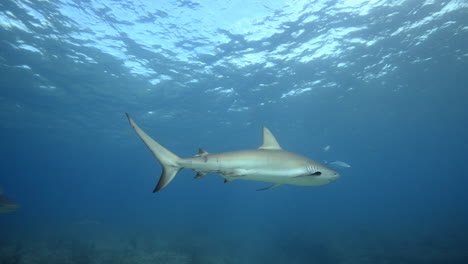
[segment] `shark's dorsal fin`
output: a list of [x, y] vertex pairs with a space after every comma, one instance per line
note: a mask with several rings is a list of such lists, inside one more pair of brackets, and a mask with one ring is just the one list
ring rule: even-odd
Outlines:
[[283, 149], [281, 147], [269, 129], [265, 127], [263, 127], [263, 144], [258, 148], [260, 149], [275, 150], [279, 150]]
[[201, 148], [199, 148], [199, 150], [198, 154], [197, 154], [193, 157], [199, 157], [204, 156], [209, 154], [208, 152]]

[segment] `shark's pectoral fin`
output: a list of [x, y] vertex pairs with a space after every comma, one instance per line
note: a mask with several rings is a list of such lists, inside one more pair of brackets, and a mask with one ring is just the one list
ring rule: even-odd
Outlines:
[[196, 177], [195, 175], [194, 179], [199, 179], [206, 175], [208, 173], [201, 172], [197, 172]]
[[256, 190], [258, 191], [262, 191], [272, 189], [280, 186], [283, 184], [276, 183], [278, 184], [273, 184], [273, 185], [266, 188]]

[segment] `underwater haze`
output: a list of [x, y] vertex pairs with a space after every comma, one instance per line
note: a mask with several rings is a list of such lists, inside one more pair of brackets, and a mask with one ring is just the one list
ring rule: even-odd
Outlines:
[[[17, 211], [0, 213], [0, 263], [167, 263], [171, 264], [332, 263], [468, 263], [468, 2], [464, 0], [346, 0], [200, 1], [182, 0], [162, 1], [140, 0], [1, 0], [0, 5], [0, 182], [5, 196], [19, 204]], [[126, 112], [152, 137], [180, 157], [193, 157], [200, 147], [212, 153], [258, 148], [262, 143], [261, 126], [268, 127], [284, 149], [333, 166], [341, 175], [340, 179], [323, 186], [308, 187], [288, 185], [260, 192], [270, 183], [240, 180], [224, 184], [222, 177], [213, 174], [194, 180], [195, 172], [183, 169], [163, 191], [152, 193], [163, 169], [129, 125]]]

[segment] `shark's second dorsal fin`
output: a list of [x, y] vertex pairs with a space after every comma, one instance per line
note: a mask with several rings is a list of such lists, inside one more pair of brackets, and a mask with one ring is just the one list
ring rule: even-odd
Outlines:
[[208, 152], [201, 148], [199, 148], [199, 150], [198, 154], [197, 154], [193, 157], [200, 157], [205, 156], [209, 154]]
[[263, 144], [258, 148], [260, 149], [275, 150], [279, 150], [283, 149], [281, 147], [269, 129], [265, 127], [263, 127]]

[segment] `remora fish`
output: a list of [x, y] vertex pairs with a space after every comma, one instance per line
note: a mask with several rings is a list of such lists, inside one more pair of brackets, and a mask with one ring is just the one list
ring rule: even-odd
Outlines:
[[19, 206], [16, 202], [10, 199], [6, 196], [4, 195], [2, 187], [0, 185], [0, 213], [4, 213], [13, 212], [17, 210]]
[[352, 166], [347, 163], [342, 161], [336, 160], [338, 161], [326, 162], [324, 163], [328, 166], [330, 166], [337, 169], [348, 168], [352, 168], [350, 167]]
[[202, 149], [193, 158], [181, 158], [165, 148], [145, 133], [133, 120], [128, 114], [126, 114], [129, 122], [137, 134], [151, 151], [163, 168], [161, 176], [158, 183], [153, 192], [158, 192], [168, 185], [180, 170], [184, 168], [191, 169], [197, 172], [196, 179], [198, 179], [209, 173], [217, 174], [223, 177], [225, 183], [238, 179], [267, 182], [272, 183], [274, 185], [260, 190], [265, 190], [274, 188], [284, 184], [306, 186], [317, 186], [327, 184], [339, 178], [339, 174], [335, 171], [317, 162], [302, 156], [286, 151], [282, 149], [273, 135], [266, 127], [263, 127], [263, 144], [257, 149], [211, 154]]

